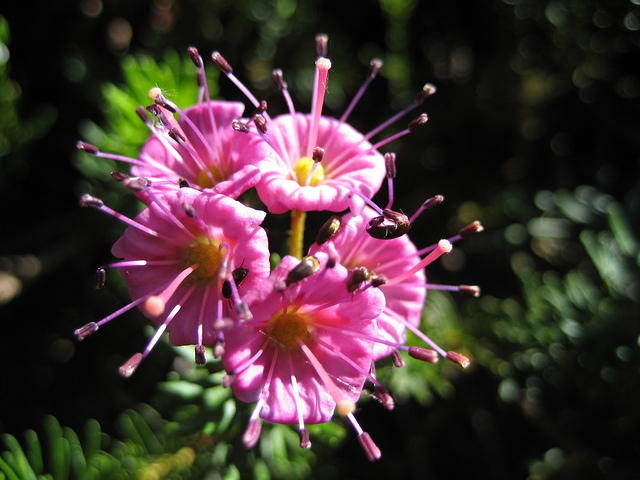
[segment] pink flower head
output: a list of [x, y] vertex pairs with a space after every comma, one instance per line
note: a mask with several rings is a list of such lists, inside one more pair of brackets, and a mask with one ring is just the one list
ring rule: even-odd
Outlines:
[[235, 198], [256, 184], [259, 178], [259, 172], [255, 164], [274, 155], [268, 145], [259, 138], [243, 135], [231, 127], [232, 121], [242, 115], [244, 107], [240, 102], [210, 101], [186, 109], [176, 122], [170, 111], [162, 106], [154, 105], [151, 109], [161, 121], [151, 127], [154, 133], [141, 150], [138, 163], [133, 166], [132, 171], [133, 175], [156, 179], [164, 179], [169, 186], [177, 186], [180, 181], [186, 181], [189, 185], [199, 189], [212, 188], [216, 192], [226, 194]]
[[80, 340], [127, 309], [138, 306], [160, 329], [142, 354], [137, 354], [121, 368], [122, 375], [129, 376], [165, 330], [170, 333], [170, 342], [175, 345], [195, 344], [198, 363], [204, 363], [204, 344], [221, 344], [222, 335], [218, 328], [229, 323], [229, 317], [251, 318], [245, 302], [258, 293], [269, 273], [269, 254], [266, 233], [260, 226], [265, 216], [264, 212], [252, 209], [226, 196], [199, 192], [188, 187], [165, 193], [151, 193], [149, 205], [134, 219], [130, 219], [110, 209], [98, 199], [85, 195], [82, 200], [83, 205], [93, 206], [126, 222], [129, 226], [122, 237], [113, 245], [112, 253], [123, 260], [107, 266], [117, 268], [124, 278], [135, 301], [97, 323], [91, 323], [75, 332]]
[[[256, 187], [260, 198], [272, 213], [283, 213], [290, 210], [307, 211], [327, 210], [336, 212], [353, 206], [353, 193], [369, 198], [379, 189], [385, 174], [384, 160], [378, 148], [410, 132], [427, 121], [427, 115], [423, 114], [411, 123], [408, 128], [376, 143], [369, 142], [372, 138], [422, 102], [436, 90], [433, 86], [427, 85], [411, 105], [366, 134], [361, 133], [347, 123], [347, 119], [371, 82], [382, 67], [382, 60], [372, 59], [369, 75], [340, 119], [322, 116], [322, 112], [331, 62], [327, 57], [326, 36], [321, 36], [316, 40], [318, 56], [316, 63], [314, 87], [310, 114], [296, 113], [286, 82], [280, 69], [273, 72], [274, 78], [287, 103], [289, 114], [276, 117], [272, 121], [264, 111], [255, 122], [257, 133], [245, 126], [245, 132], [263, 137], [277, 154], [277, 159], [269, 158], [260, 163], [261, 178]], [[217, 51], [211, 56], [225, 74], [232, 80], [257, 108], [261, 104], [234, 75], [231, 66]]]
[[270, 132], [276, 143], [280, 157], [280, 161], [266, 161], [259, 164], [263, 176], [257, 186], [258, 193], [261, 199], [272, 213], [281, 213], [291, 210], [311, 211], [316, 210], [340, 211], [349, 207], [352, 192], [356, 191], [370, 198], [379, 188], [384, 176], [384, 165], [382, 156], [361, 134], [348, 124], [329, 117], [320, 117], [317, 121], [317, 139], [314, 143], [322, 148], [322, 159], [314, 161], [314, 153], [320, 150], [308, 152], [306, 145], [310, 129], [314, 120], [310, 114], [278, 115], [270, 125]]
[[[235, 198], [254, 186], [261, 177], [257, 163], [274, 158], [275, 152], [259, 137], [243, 135], [232, 128], [232, 121], [242, 116], [245, 107], [241, 102], [214, 101], [210, 99], [203, 62], [197, 50], [191, 46], [189, 53], [196, 67], [199, 87], [198, 104], [184, 110], [167, 98], [160, 88], [154, 87], [148, 93], [154, 103], [146, 108], [138, 107], [137, 113], [149, 129], [152, 135], [142, 148], [138, 159], [99, 151], [98, 147], [79, 141], [78, 148], [97, 156], [131, 164], [131, 173], [137, 177], [144, 177], [153, 181], [152, 189], [160, 191], [186, 185], [201, 190], [211, 188], [215, 192]], [[144, 195], [137, 194], [145, 202]]]
[[259, 418], [278, 423], [298, 424], [303, 440], [306, 431], [304, 425], [327, 422], [336, 410], [343, 415], [351, 415], [354, 403], [358, 399], [372, 362], [370, 336], [375, 334], [374, 320], [384, 308], [384, 296], [376, 289], [368, 289], [352, 294], [346, 288], [348, 272], [342, 265], [336, 264], [325, 254], [320, 252], [316, 257], [306, 257], [302, 261], [290, 256], [285, 257], [272, 273], [268, 282], [272, 291], [250, 305], [254, 315], [253, 321], [239, 323], [225, 333], [227, 350], [223, 360], [225, 368], [231, 375], [233, 391], [240, 400], [257, 403], [245, 441], [249, 446], [256, 442], [259, 431], [255, 426]]

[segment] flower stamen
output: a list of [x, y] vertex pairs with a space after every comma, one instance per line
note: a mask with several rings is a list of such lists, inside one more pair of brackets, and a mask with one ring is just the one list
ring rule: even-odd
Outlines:
[[315, 62], [316, 67], [314, 87], [309, 134], [307, 146], [307, 155], [311, 158], [313, 147], [317, 145], [318, 129], [328, 82], [328, 72], [331, 67], [331, 62], [328, 58], [320, 57]]
[[345, 397], [339, 388], [335, 384], [318, 359], [303, 341], [297, 338], [297, 342], [300, 348], [309, 361], [327, 390], [334, 400], [336, 404], [336, 410], [339, 415], [346, 416], [352, 413], [355, 409], [355, 403]]
[[194, 271], [198, 268], [197, 264], [186, 268], [176, 276], [160, 294], [150, 296], [146, 299], [142, 308], [150, 317], [158, 317], [164, 312], [166, 304], [171, 297], [186, 278]]

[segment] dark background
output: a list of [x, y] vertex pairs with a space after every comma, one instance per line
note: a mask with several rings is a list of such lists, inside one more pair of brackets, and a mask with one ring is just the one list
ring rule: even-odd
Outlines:
[[[5, 107], [0, 152], [0, 205], [2, 216], [0, 254], [1, 316], [0, 430], [17, 435], [28, 428], [40, 428], [44, 414], [54, 414], [62, 424], [79, 429], [88, 418], [97, 418], [116, 437], [115, 418], [125, 409], [150, 400], [171, 365], [173, 354], [167, 346], [158, 347], [132, 380], [119, 379], [116, 367], [144, 343], [144, 319], [133, 314], [80, 345], [70, 335], [76, 327], [109, 313], [127, 300], [123, 289], [93, 290], [93, 269], [109, 260], [109, 248], [122, 229], [109, 218], [78, 207], [77, 196], [97, 183], [84, 180], [75, 163], [74, 144], [86, 119], [101, 124], [105, 110], [102, 84], [122, 82], [120, 63], [124, 55], [145, 53], [159, 59], [167, 48], [182, 52], [196, 44], [206, 57], [213, 49], [222, 51], [238, 73], [276, 113], [284, 109], [268, 77], [272, 68], [284, 68], [297, 105], [307, 109], [315, 33], [328, 32], [332, 64], [327, 113], [340, 114], [359, 85], [373, 56], [385, 58], [385, 67], [350, 120], [365, 132], [408, 103], [426, 80], [438, 85], [438, 93], [422, 107], [431, 116], [427, 127], [392, 145], [399, 157], [398, 207], [410, 212], [426, 197], [441, 192], [447, 199], [444, 205], [420, 219], [411, 233], [415, 242], [425, 246], [479, 216], [487, 232], [468, 241], [457, 261], [435, 267], [430, 276], [443, 283], [478, 283], [489, 298], [520, 303], [523, 317], [536, 307], [524, 301], [516, 254], [525, 251], [534, 269], [565, 275], [588, 258], [575, 242], [557, 256], [541, 254], [528, 222], [541, 213], [539, 192], [570, 191], [588, 184], [623, 206], [637, 232], [638, 149], [640, 9], [635, 1], [434, 1], [324, 2], [281, 0], [270, 6], [257, 1], [88, 1], [4, 2], [0, 10], [11, 30], [6, 69], [15, 91], [4, 93], [3, 106], [13, 102], [16, 118]], [[384, 450], [384, 461], [374, 466], [364, 464], [352, 437], [334, 453], [341, 478], [368, 478], [393, 474], [410, 478], [591, 478], [638, 478], [638, 413], [632, 402], [640, 396], [630, 385], [637, 386], [637, 295], [616, 302], [622, 321], [566, 348], [588, 356], [588, 361], [560, 365], [561, 380], [540, 376], [538, 407], [525, 400], [508, 403], [497, 393], [507, 375], [525, 395], [532, 376], [522, 371], [501, 375], [484, 351], [508, 362], [532, 345], [501, 339], [480, 321], [499, 321], [499, 316], [457, 298], [461, 328], [467, 331], [465, 350], [480, 356], [475, 369], [453, 377], [454, 393], [435, 395], [426, 407], [408, 399], [392, 415], [369, 408], [358, 416]], [[607, 381], [600, 368], [620, 345], [632, 349], [631, 360], [613, 382]], [[219, 83], [220, 98], [241, 99], [224, 77]], [[546, 471], [531, 467], [537, 461], [551, 465]], [[586, 266], [600, 289], [594, 267]]]

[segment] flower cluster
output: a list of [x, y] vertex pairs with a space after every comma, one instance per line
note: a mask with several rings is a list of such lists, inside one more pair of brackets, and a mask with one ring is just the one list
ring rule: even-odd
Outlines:
[[[134, 300], [107, 317], [79, 328], [75, 333], [80, 341], [126, 311], [138, 307], [158, 328], [143, 350], [135, 354], [120, 367], [121, 376], [130, 377], [166, 331], [173, 345], [195, 345], [195, 363], [206, 363], [206, 346], [224, 363], [224, 384], [231, 387], [238, 400], [256, 403], [242, 441], [250, 448], [259, 440], [262, 420], [297, 425], [303, 449], [312, 445], [306, 425], [330, 421], [335, 412], [349, 419], [369, 460], [380, 458], [380, 450], [354, 417], [355, 406], [367, 381], [381, 404], [391, 410], [394, 398], [375, 376], [374, 362], [390, 355], [396, 367], [404, 364], [400, 351], [418, 360], [435, 363], [441, 356], [464, 367], [470, 362], [464, 355], [441, 348], [418, 328], [427, 289], [461, 291], [478, 297], [479, 287], [428, 284], [423, 268], [450, 251], [454, 242], [483, 228], [478, 221], [463, 228], [455, 236], [420, 249], [406, 235], [420, 214], [444, 201], [440, 194], [427, 199], [410, 217], [393, 209], [396, 156], [378, 149], [428, 122], [423, 112], [398, 133], [372, 143], [374, 137], [424, 102], [436, 89], [427, 83], [410, 105], [364, 135], [346, 121], [383, 64], [375, 58], [366, 79], [340, 119], [324, 116], [322, 111], [331, 63], [327, 56], [327, 37], [316, 37], [317, 55], [310, 114], [297, 112], [281, 70], [272, 73], [289, 111], [271, 119], [265, 100], [259, 101], [233, 73], [233, 68], [218, 51], [210, 58], [255, 107], [246, 115], [243, 103], [211, 100], [207, 87], [205, 63], [196, 48], [188, 49], [196, 71], [200, 94], [196, 105], [183, 110], [155, 87], [150, 90], [151, 105], [138, 108], [138, 115], [151, 132], [137, 159], [104, 152], [86, 142], [78, 142], [78, 148], [97, 157], [112, 159], [132, 165], [129, 173], [115, 172], [111, 175], [146, 205], [135, 218], [128, 218], [87, 193], [81, 197], [81, 205], [97, 208], [127, 224], [126, 231], [111, 249], [119, 261], [97, 268], [98, 287], [104, 286], [106, 268], [116, 268], [123, 277]], [[289, 254], [270, 272], [271, 251], [263, 224], [268, 213], [242, 204], [243, 194], [253, 188], [270, 213], [291, 212]], [[333, 211], [303, 256], [305, 218], [308, 211]], [[389, 202], [382, 208], [371, 200], [386, 180]], [[425, 347], [405, 345], [406, 331], [411, 331], [425, 342]]]

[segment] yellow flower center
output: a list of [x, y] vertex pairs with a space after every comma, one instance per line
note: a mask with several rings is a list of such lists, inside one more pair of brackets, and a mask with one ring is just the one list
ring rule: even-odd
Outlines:
[[[293, 168], [297, 178], [296, 179], [301, 186], [307, 185], [307, 178], [309, 175], [314, 164], [313, 158], [307, 157], [301, 157], [296, 163]], [[325, 172], [321, 163], [318, 163], [314, 170], [308, 185], [315, 186], [325, 180]]]
[[[222, 173], [213, 165], [209, 165], [207, 169], [209, 173], [205, 170], [200, 170], [197, 176], [196, 181], [197, 185], [203, 188], [210, 188], [224, 179]], [[213, 177], [214, 182], [211, 181]]]
[[310, 315], [298, 312], [289, 311], [288, 309], [278, 311], [271, 319], [270, 323], [266, 330], [267, 335], [275, 342], [282, 347], [287, 348], [298, 348], [297, 338], [304, 342], [311, 335], [312, 319]]
[[218, 275], [221, 262], [226, 254], [226, 249], [220, 246], [220, 242], [203, 237], [199, 238], [187, 248], [184, 257], [184, 264], [185, 268], [198, 263], [199, 267], [188, 277], [193, 280], [210, 280]]

